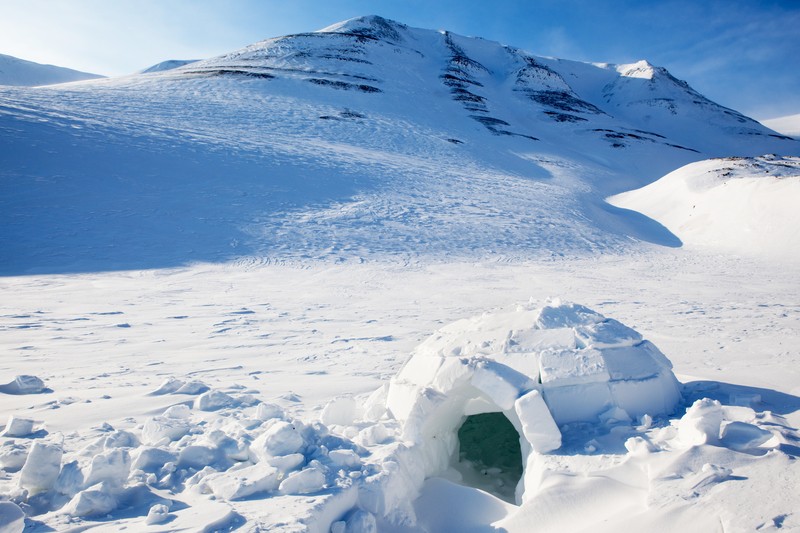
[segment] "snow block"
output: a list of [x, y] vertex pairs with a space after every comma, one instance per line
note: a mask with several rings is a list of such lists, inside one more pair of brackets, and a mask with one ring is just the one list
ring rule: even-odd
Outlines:
[[36, 394], [44, 392], [46, 390], [44, 382], [36, 376], [30, 375], [19, 375], [14, 378], [14, 380], [7, 384], [0, 387], [0, 391], [10, 394], [24, 395], [27, 394]]
[[211, 390], [203, 393], [194, 400], [194, 408], [201, 411], [213, 411], [234, 405], [235, 401], [232, 397], [225, 393], [220, 391]]
[[15, 415], [11, 415], [1, 436], [8, 437], [25, 437], [33, 432], [34, 421], [32, 419], [22, 418]]
[[540, 453], [546, 453], [558, 449], [561, 445], [561, 433], [544, 401], [542, 394], [537, 390], [532, 390], [514, 402], [514, 409], [521, 423], [523, 435], [530, 444], [533, 450]]
[[117, 507], [118, 503], [117, 499], [111, 490], [101, 484], [92, 487], [77, 494], [63, 507], [62, 511], [70, 515], [77, 517], [87, 517], [105, 515], [112, 511]]
[[190, 428], [188, 421], [177, 418], [155, 417], [149, 419], [144, 423], [141, 440], [145, 444], [156, 445], [178, 440], [189, 432]]
[[720, 429], [723, 417], [721, 405], [718, 401], [705, 398], [696, 401], [686, 410], [686, 414], [677, 422], [678, 434], [678, 439], [683, 443], [690, 446], [706, 444], [714, 444], [719, 441]]
[[317, 492], [325, 488], [326, 478], [324, 471], [317, 467], [310, 467], [300, 471], [294, 472], [284, 479], [279, 486], [279, 491], [283, 494], [309, 494]]
[[209, 475], [202, 482], [216, 497], [225, 500], [233, 500], [242, 499], [257, 493], [271, 491], [278, 488], [280, 473], [276, 468], [264, 462], [260, 462], [254, 465], [222, 473]]
[[32, 446], [20, 474], [19, 484], [23, 488], [28, 490], [31, 495], [51, 489], [59, 476], [63, 452], [61, 446], [36, 441]]
[[302, 428], [299, 423], [294, 423], [278, 420], [273, 424], [263, 433], [256, 438], [251, 445], [251, 450], [260, 460], [265, 460], [271, 457], [293, 454], [300, 452], [305, 445], [305, 441], [301, 433]]

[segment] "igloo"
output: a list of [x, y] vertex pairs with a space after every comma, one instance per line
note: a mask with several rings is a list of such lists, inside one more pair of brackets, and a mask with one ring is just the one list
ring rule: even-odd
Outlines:
[[401, 424], [405, 451], [397, 461], [419, 481], [445, 472], [466, 451], [499, 463], [496, 472], [509, 468], [515, 453], [506, 436], [510, 433], [517, 442], [518, 483], [511, 487], [509, 501], [525, 502], [526, 484], [532, 487], [531, 466], [537, 456], [561, 448], [563, 424], [577, 422], [626, 421], [647, 414], [653, 416], [672, 412], [681, 398], [680, 386], [671, 369], [671, 362], [653, 345], [634, 330], [581, 305], [551, 301], [539, 308], [529, 307], [457, 321], [439, 330], [415, 349], [407, 362], [389, 384], [385, 408]]

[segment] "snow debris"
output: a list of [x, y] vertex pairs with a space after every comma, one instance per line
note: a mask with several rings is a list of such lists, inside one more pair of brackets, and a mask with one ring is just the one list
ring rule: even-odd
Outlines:
[[145, 520], [145, 525], [153, 525], [160, 524], [165, 522], [169, 519], [170, 515], [168, 506], [164, 504], [154, 504], [149, 510]]
[[223, 392], [214, 390], [210, 390], [203, 393], [195, 399], [194, 408], [203, 411], [213, 411], [232, 406], [235, 402], [234, 398]]
[[22, 488], [27, 489], [30, 495], [49, 490], [53, 487], [59, 475], [63, 451], [62, 446], [41, 441], [35, 441], [31, 447], [25, 463], [20, 472], [19, 484]]
[[9, 419], [4, 430], [0, 435], [4, 437], [23, 437], [33, 433], [34, 420], [20, 417], [13, 415]]
[[31, 375], [18, 375], [10, 382], [0, 386], [0, 392], [8, 394], [20, 395], [31, 394], [37, 394], [47, 391], [44, 383], [39, 377]]
[[689, 446], [707, 444], [714, 444], [719, 441], [721, 424], [723, 419], [723, 412], [719, 401], [705, 398], [695, 401], [686, 411], [685, 415], [679, 420], [675, 422], [678, 430], [678, 437], [681, 442]]

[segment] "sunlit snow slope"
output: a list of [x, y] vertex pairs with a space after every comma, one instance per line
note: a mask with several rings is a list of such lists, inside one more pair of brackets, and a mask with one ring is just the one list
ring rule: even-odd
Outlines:
[[409, 27], [374, 16], [346, 21], [317, 32], [270, 39], [228, 54], [163, 72], [39, 89], [0, 88], [0, 225], [0, 274], [15, 274], [168, 267], [198, 261], [291, 261], [307, 259], [490, 257], [501, 258], [544, 257], [626, 250], [640, 240], [673, 247], [681, 242], [665, 228], [639, 214], [609, 206], [602, 197], [640, 187], [689, 162], [723, 155], [800, 154], [800, 144], [703, 97], [664, 70], [643, 61], [629, 65], [599, 65], [544, 58], [486, 40]]
[[615, 196], [610, 200], [616, 205], [641, 212], [663, 224], [682, 240], [685, 245], [697, 246], [749, 255], [759, 255], [775, 258], [790, 258], [800, 262], [800, 213], [797, 202], [800, 197], [800, 157], [763, 156], [755, 158], [729, 158], [709, 160], [688, 165], [643, 188]]
[[8, 55], [0, 54], [0, 85], [17, 86], [36, 86], [56, 84], [93, 79], [102, 77], [95, 74], [82, 72], [67, 68], [50, 65], [46, 65], [24, 60]]

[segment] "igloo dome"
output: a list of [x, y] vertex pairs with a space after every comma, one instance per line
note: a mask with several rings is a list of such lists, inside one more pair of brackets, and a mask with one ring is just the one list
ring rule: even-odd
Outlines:
[[453, 459], [466, 446], [484, 448], [473, 453], [495, 456], [492, 460], [507, 464], [510, 460], [499, 440], [503, 422], [513, 426], [520, 466], [519, 482], [511, 490], [509, 501], [523, 502], [526, 482], [524, 471], [536, 455], [557, 450], [562, 444], [559, 427], [572, 422], [625, 421], [647, 414], [653, 416], [672, 412], [681, 398], [680, 386], [671, 369], [671, 363], [656, 347], [631, 328], [580, 305], [552, 301], [540, 308], [529, 307], [457, 321], [441, 329], [416, 348], [405, 365], [389, 384], [386, 400], [387, 409], [402, 425], [403, 437], [427, 477], [438, 475], [453, 465]]

